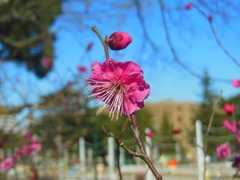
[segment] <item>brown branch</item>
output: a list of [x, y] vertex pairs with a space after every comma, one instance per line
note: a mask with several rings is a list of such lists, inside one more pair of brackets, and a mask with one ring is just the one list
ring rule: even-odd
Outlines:
[[207, 129], [205, 136], [204, 143], [204, 150], [203, 148], [204, 154], [204, 168], [203, 177], [205, 177], [206, 171], [206, 153], [208, 145], [208, 138], [212, 125], [214, 117], [216, 112], [217, 106], [219, 103], [221, 99], [221, 94], [216, 101], [215, 108], [214, 106], [213, 111], [211, 115], [209, 123]]
[[[122, 174], [121, 170], [119, 156], [120, 158], [120, 152], [119, 148], [123, 143], [120, 144], [120, 142], [123, 142], [117, 138], [111, 133], [108, 132], [103, 124], [101, 124], [101, 126], [105, 134], [109, 137], [113, 137], [117, 145], [117, 167], [119, 174], [119, 179], [122, 180], [123, 178], [122, 179]], [[122, 132], [123, 132], [123, 128], [125, 128], [126, 125], [125, 124], [127, 124], [126, 122], [123, 127], [121, 131]], [[123, 133], [120, 133], [120, 138], [121, 136], [121, 134]]]
[[106, 58], [107, 60], [109, 57], [108, 44], [106, 42], [102, 37], [98, 30], [96, 26], [93, 26], [92, 29], [92, 31], [94, 31], [96, 35], [97, 35], [101, 42], [103, 46]]
[[[139, 19], [141, 28], [142, 28], [143, 34], [145, 38], [149, 43], [152, 47], [154, 51], [157, 51], [158, 48], [157, 47], [153, 41], [152, 41], [147, 32], [147, 30], [144, 23], [144, 18], [140, 10], [141, 9], [141, 5], [139, 0], [135, 0], [135, 3], [137, 15], [138, 19]], [[146, 43], [145, 41], [143, 44], [143, 47]]]
[[163, 0], [158, 0], [160, 7], [162, 20], [163, 26], [165, 33], [168, 45], [170, 49], [174, 59], [182, 68], [188, 72], [193, 76], [199, 79], [202, 79], [201, 75], [200, 75], [195, 72], [180, 60], [180, 59], [177, 55], [175, 48], [174, 48], [172, 43], [171, 40], [169, 32], [167, 25], [165, 16], [164, 11], [164, 6], [165, 8]]
[[131, 119], [132, 127], [131, 125], [134, 135], [135, 139], [140, 149], [141, 154], [138, 154], [140, 158], [144, 160], [144, 161], [152, 172], [157, 180], [162, 180], [162, 176], [159, 174], [151, 161], [146, 153], [145, 149], [144, 148], [143, 144], [140, 138], [140, 133], [138, 128], [137, 121], [135, 114], [131, 114], [130, 117], [130, 121]]
[[[227, 56], [240, 68], [240, 64], [237, 60], [237, 59], [232, 56], [231, 54], [225, 47], [218, 36], [214, 27], [212, 23], [212, 20], [208, 20], [211, 30], [218, 45]], [[192, 2], [192, 6], [201, 14], [207, 19], [208, 19], [208, 15], [198, 7], [198, 6], [193, 3]]]

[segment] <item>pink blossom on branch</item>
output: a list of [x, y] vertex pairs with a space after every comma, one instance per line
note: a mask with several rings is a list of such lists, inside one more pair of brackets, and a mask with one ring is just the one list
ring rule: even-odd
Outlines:
[[97, 114], [99, 114], [107, 105], [110, 112], [109, 116], [113, 119], [115, 115], [117, 120], [120, 114], [130, 115], [135, 111], [140, 109], [144, 107], [144, 100], [149, 96], [150, 92], [150, 87], [143, 78], [143, 72], [140, 66], [135, 63], [130, 61], [126, 62], [118, 62], [112, 59], [107, 59], [103, 64], [97, 62], [92, 64], [92, 73], [86, 81], [93, 86], [93, 91], [91, 96], [95, 97], [99, 100], [105, 103], [98, 111]]
[[125, 48], [132, 42], [132, 38], [128, 33], [122, 32], [117, 32], [113, 33], [107, 40], [106, 38], [106, 42], [112, 50], [120, 50]]
[[146, 133], [146, 136], [152, 138], [154, 134], [152, 133], [154, 132], [150, 131]]
[[33, 140], [29, 146], [30, 151], [33, 152], [37, 152], [41, 150], [42, 146], [39, 142], [40, 141], [35, 140], [34, 142]]
[[236, 125], [235, 125], [228, 120], [224, 120], [222, 123], [225, 128], [232, 133], [236, 133], [237, 131]]
[[171, 132], [176, 135], [177, 134], [181, 133], [181, 129], [175, 129]]
[[209, 21], [211, 22], [213, 18], [213, 16], [211, 15], [209, 15], [208, 18]]
[[231, 153], [231, 151], [230, 147], [226, 144], [222, 144], [216, 148], [216, 154], [218, 158], [224, 158], [228, 157]]
[[20, 157], [25, 156], [31, 153], [31, 150], [29, 146], [25, 145], [23, 146], [19, 149], [16, 151], [16, 155]]
[[231, 81], [233, 86], [237, 88], [239, 88], [240, 86], [240, 80], [232, 79], [232, 81]]
[[192, 5], [193, 4], [189, 3], [184, 6], [184, 7], [186, 10], [190, 10]]
[[77, 66], [77, 70], [82, 73], [86, 72], [87, 70], [88, 69], [84, 66]]
[[93, 44], [93, 42], [92, 42], [88, 43], [88, 44], [86, 48], [87, 53], [88, 52], [92, 50]]
[[51, 69], [53, 64], [52, 61], [47, 58], [43, 58], [41, 62], [44, 68], [49, 69]]
[[235, 104], [229, 103], [228, 103], [224, 105], [223, 109], [225, 112], [225, 113], [230, 115], [234, 112], [235, 112], [237, 108]]
[[13, 158], [9, 157], [11, 158], [5, 158], [0, 164], [0, 169], [2, 169], [6, 171], [11, 170], [9, 169], [13, 168], [14, 164], [14, 162]]

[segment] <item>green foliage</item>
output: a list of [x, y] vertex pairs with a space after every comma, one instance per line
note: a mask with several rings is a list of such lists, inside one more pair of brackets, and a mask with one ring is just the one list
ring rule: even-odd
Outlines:
[[93, 116], [95, 116], [93, 110], [88, 107], [88, 101], [83, 93], [80, 89], [75, 89], [70, 83], [65, 86], [57, 92], [42, 97], [41, 102], [39, 107], [41, 111], [41, 115], [38, 120], [36, 124], [32, 126], [32, 130], [40, 137], [44, 146], [43, 149], [54, 148], [56, 145], [56, 137], [61, 136], [61, 141], [65, 147], [71, 149], [78, 141], [79, 137], [86, 137], [92, 135], [94, 122]]
[[[156, 132], [156, 138], [157, 139], [153, 138], [153, 142], [157, 144], [161, 144], [160, 149], [159, 147], [160, 153], [165, 154], [171, 154], [175, 153], [175, 149], [170, 147], [175, 141], [173, 134], [173, 128], [171, 122], [167, 113], [164, 113], [159, 132]], [[162, 144], [165, 144], [163, 147]]]
[[202, 108], [206, 108], [204, 107], [205, 105], [208, 109], [208, 107], [212, 107], [216, 101], [217, 96], [212, 87], [212, 83], [211, 78], [209, 75], [207, 70], [205, 70], [204, 73], [204, 75], [201, 82], [202, 84], [202, 95], [201, 93], [202, 98], [202, 102], [201, 104]]
[[170, 123], [170, 121], [167, 114], [165, 113], [164, 113], [162, 122], [160, 128], [160, 133], [161, 135], [170, 136], [172, 133], [172, 127]]
[[18, 148], [22, 146], [24, 144], [25, 144], [23, 137], [19, 134], [11, 133], [7, 134], [1, 131], [0, 132], [0, 149], [4, 149], [5, 151], [6, 152], [9, 148], [12, 149]]
[[53, 46], [54, 34], [49, 33], [49, 29], [56, 17], [61, 11], [61, 1], [43, 0], [9, 0], [7, 1], [1, 1], [0, 4], [0, 60], [9, 61], [20, 62], [24, 62], [27, 64], [27, 68], [34, 71], [38, 77], [42, 77], [46, 75], [47, 71], [41, 66], [40, 60], [44, 57], [51, 59], [53, 59]]

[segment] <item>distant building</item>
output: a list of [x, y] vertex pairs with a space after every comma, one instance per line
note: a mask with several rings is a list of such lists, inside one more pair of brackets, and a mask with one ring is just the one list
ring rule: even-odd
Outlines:
[[179, 132], [175, 135], [173, 134], [174, 138], [180, 143], [182, 148], [184, 149], [185, 155], [188, 158], [193, 158], [195, 151], [195, 147], [193, 147], [190, 143], [190, 141], [193, 141], [194, 135], [193, 133], [191, 137], [189, 132], [193, 132], [195, 127], [193, 121], [194, 116], [198, 110], [199, 109], [198, 105], [190, 102], [178, 102], [172, 101], [167, 101], [152, 103], [146, 103], [145, 108], [150, 112], [152, 116], [153, 126], [155, 130], [156, 131], [160, 130], [162, 125], [163, 119], [166, 118], [169, 120], [169, 124], [171, 125], [173, 130], [177, 131]]

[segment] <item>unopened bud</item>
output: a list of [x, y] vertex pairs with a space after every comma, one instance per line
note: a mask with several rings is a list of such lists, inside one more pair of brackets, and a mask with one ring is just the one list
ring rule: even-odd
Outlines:
[[210, 21], [211, 22], [213, 18], [210, 14], [208, 17], [209, 22]]
[[132, 37], [128, 34], [124, 32], [117, 32], [113, 33], [107, 40], [106, 38], [106, 42], [112, 50], [120, 50], [126, 48], [132, 41]]
[[189, 3], [184, 6], [184, 7], [186, 10], [190, 10], [192, 5], [190, 4], [192, 3]]

